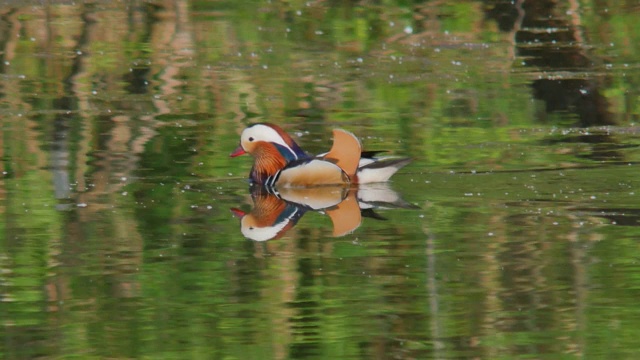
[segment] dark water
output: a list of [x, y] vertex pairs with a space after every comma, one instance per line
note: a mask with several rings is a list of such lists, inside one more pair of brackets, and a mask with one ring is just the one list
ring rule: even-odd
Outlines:
[[[0, 9], [0, 115], [2, 120], [0, 198], [3, 231], [0, 240], [0, 352], [3, 358], [302, 359], [478, 359], [554, 358], [637, 359], [640, 334], [640, 228], [640, 128], [640, 6], [637, 1], [575, 1], [305, 2], [252, 1], [244, 3], [196, 1], [3, 3]], [[250, 157], [228, 158], [245, 126], [262, 120], [280, 124], [306, 149], [317, 154], [330, 148], [332, 128], [345, 128], [360, 137], [365, 148], [415, 159], [386, 185], [279, 194], [251, 192], [246, 178], [252, 164]]]

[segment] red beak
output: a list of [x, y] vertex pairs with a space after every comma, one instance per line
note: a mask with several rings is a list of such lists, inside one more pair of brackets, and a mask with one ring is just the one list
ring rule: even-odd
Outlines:
[[237, 208], [231, 208], [230, 210], [235, 217], [237, 218], [241, 218], [246, 215], [246, 212], [243, 211]]
[[240, 144], [230, 155], [230, 157], [236, 157], [241, 155], [246, 154], [246, 152], [242, 147]]

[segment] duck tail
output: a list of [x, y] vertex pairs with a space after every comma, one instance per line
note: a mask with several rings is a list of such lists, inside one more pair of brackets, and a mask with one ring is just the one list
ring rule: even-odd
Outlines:
[[366, 183], [385, 182], [400, 169], [410, 163], [413, 160], [410, 158], [381, 158], [359, 168], [357, 172], [357, 177], [360, 184]]

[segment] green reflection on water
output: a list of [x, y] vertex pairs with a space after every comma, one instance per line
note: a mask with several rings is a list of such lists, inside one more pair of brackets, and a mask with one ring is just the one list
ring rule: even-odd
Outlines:
[[[414, 4], [401, 3], [367, 4], [308, 2], [168, 2], [137, 4], [89, 4], [7, 7], [0, 18], [3, 29], [1, 75], [2, 151], [0, 269], [1, 354], [5, 358], [468, 358], [572, 357], [631, 358], [637, 355], [638, 221], [638, 89], [637, 6], [629, 1], [612, 8], [595, 2], [553, 4], [549, 15], [534, 6], [500, 13], [500, 4], [473, 1]], [[280, 239], [257, 243], [244, 238], [230, 208], [250, 209], [252, 203], [245, 178], [252, 163], [249, 158], [229, 159], [243, 127], [258, 120], [280, 123], [310, 152], [327, 151], [334, 126], [356, 132], [366, 148], [414, 158], [414, 162], [395, 176], [390, 186], [416, 208], [379, 209], [350, 234], [334, 239], [327, 215], [310, 211]]]

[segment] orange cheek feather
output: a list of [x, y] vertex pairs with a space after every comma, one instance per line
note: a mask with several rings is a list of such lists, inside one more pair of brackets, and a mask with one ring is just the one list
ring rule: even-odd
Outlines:
[[285, 167], [287, 163], [283, 156], [279, 152], [274, 145], [264, 142], [260, 142], [255, 145], [252, 155], [255, 157], [255, 171], [262, 175], [271, 176], [275, 175], [280, 170]]

